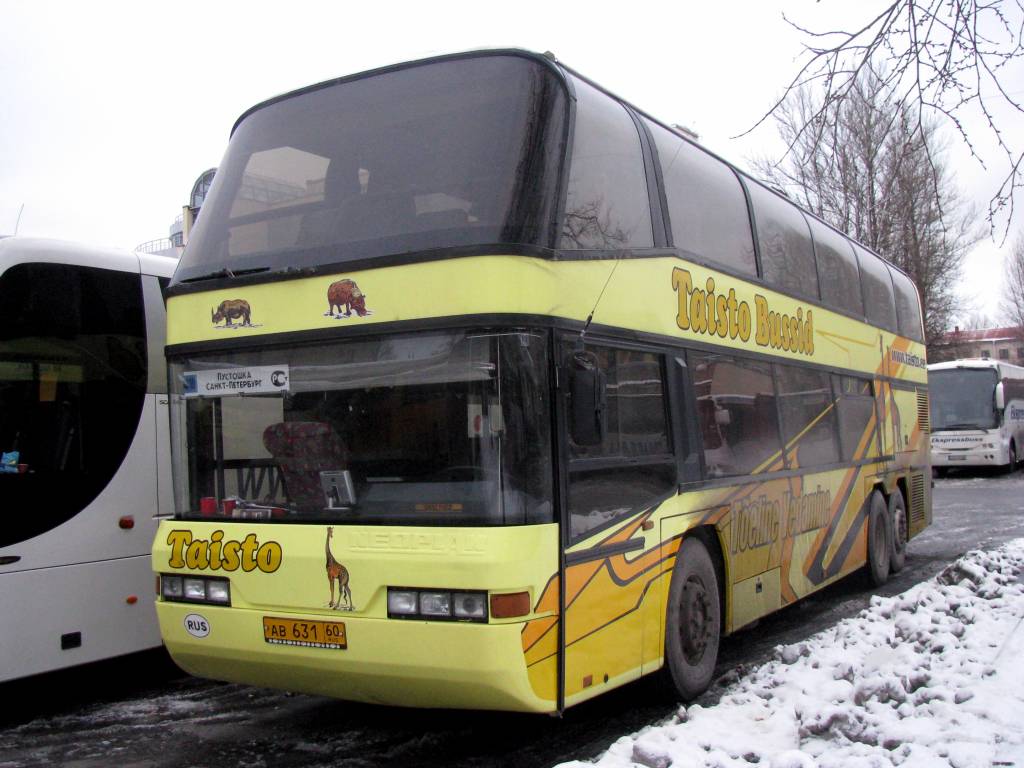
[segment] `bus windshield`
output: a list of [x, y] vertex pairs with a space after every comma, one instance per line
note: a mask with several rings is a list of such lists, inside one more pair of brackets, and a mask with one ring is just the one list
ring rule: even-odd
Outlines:
[[173, 444], [179, 466], [189, 468], [176, 487], [177, 513], [183, 517], [221, 516], [241, 518], [423, 525], [504, 525], [549, 522], [553, 520], [547, 338], [527, 331], [399, 334], [391, 337], [195, 356], [172, 363]]
[[949, 430], [992, 429], [998, 426], [993, 396], [997, 380], [997, 372], [992, 368], [979, 369], [950, 369], [929, 372], [931, 431]]
[[299, 92], [256, 109], [238, 123], [174, 281], [351, 261], [444, 247], [504, 243], [550, 246], [558, 166], [566, 118], [563, 86], [552, 69], [525, 57], [498, 55], [435, 62], [372, 74]]

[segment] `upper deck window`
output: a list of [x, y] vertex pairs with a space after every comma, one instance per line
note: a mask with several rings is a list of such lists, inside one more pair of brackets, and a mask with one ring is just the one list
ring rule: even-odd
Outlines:
[[235, 272], [343, 262], [460, 245], [515, 243], [551, 247], [559, 162], [563, 148], [566, 105], [564, 86], [552, 70], [529, 58], [507, 55], [485, 55], [416, 65], [302, 91], [256, 109], [238, 124], [175, 277], [176, 282], [199, 278], [226, 268]]
[[653, 136], [664, 182], [674, 243], [677, 248], [692, 254], [700, 260], [718, 263], [745, 274], [756, 275], [756, 263], [746, 199], [738, 177], [728, 165], [656, 123], [646, 121]]
[[782, 197], [755, 183], [747, 183], [753, 205], [760, 249], [764, 281], [782, 290], [818, 298], [818, 279], [809, 227], [807, 221], [800, 210]]
[[895, 301], [892, 281], [886, 265], [879, 257], [856, 245], [855, 247], [860, 265], [862, 289], [867, 317], [872, 324], [897, 333], [898, 328]]
[[651, 215], [642, 150], [636, 125], [623, 106], [578, 78], [575, 82], [577, 105], [566, 210], [561, 241], [561, 248], [612, 250], [653, 246]]
[[864, 317], [864, 307], [861, 293], [859, 289], [860, 279], [858, 263], [851, 245], [841, 234], [813, 218], [809, 218], [813, 239], [820, 285], [821, 300], [826, 306], [840, 309], [860, 318]]
[[900, 334], [919, 342], [924, 342], [924, 336], [921, 324], [921, 310], [916, 287], [910, 277], [890, 266], [889, 269], [895, 291], [895, 299], [899, 330]]

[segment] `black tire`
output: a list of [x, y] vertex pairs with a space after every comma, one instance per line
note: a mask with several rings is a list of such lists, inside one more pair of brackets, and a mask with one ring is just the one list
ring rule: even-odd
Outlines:
[[1007, 473], [1012, 473], [1017, 469], [1018, 457], [1015, 444], [1012, 440], [1009, 446], [1009, 462], [1005, 469]]
[[889, 522], [888, 507], [882, 495], [878, 490], [874, 490], [868, 501], [868, 512], [867, 573], [870, 583], [875, 587], [884, 585], [888, 578], [890, 567], [890, 553], [892, 534]]
[[940, 479], [948, 476], [948, 469], [945, 467], [933, 467], [933, 473], [935, 477]]
[[904, 569], [909, 533], [905, 501], [900, 489], [896, 488], [890, 497], [888, 505], [888, 515], [891, 533], [890, 542], [890, 557], [889, 568], [891, 573], [897, 573]]
[[721, 626], [718, 577], [710, 555], [700, 539], [692, 537], [684, 541], [677, 556], [670, 587], [666, 620], [665, 654], [668, 680], [683, 700], [689, 701], [704, 692], [711, 683], [717, 659]]

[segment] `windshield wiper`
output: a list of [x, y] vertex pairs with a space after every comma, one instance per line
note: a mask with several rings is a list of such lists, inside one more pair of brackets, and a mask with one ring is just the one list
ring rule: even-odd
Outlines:
[[245, 275], [260, 273], [269, 271], [269, 267], [261, 267], [239, 270], [232, 270], [225, 267], [214, 271], [197, 276], [188, 278], [182, 281], [188, 283], [201, 281], [218, 278], [233, 278]]
[[940, 430], [945, 429], [974, 429], [983, 431], [989, 429], [989, 427], [985, 427], [978, 424], [970, 422], [964, 422], [962, 423], [958, 423], [943, 425], [937, 428]]

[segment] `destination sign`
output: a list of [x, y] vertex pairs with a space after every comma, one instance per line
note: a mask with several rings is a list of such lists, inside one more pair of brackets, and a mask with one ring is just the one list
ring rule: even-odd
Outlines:
[[216, 397], [249, 394], [259, 394], [289, 392], [289, 368], [287, 364], [275, 366], [258, 366], [183, 372], [182, 377], [184, 387], [183, 396], [187, 398], [192, 397]]

